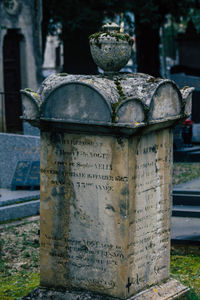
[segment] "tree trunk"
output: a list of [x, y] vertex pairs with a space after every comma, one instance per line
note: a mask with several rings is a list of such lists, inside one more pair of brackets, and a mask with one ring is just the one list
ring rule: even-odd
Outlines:
[[[92, 57], [90, 53], [89, 42], [88, 36], [91, 34], [87, 33], [83, 33], [79, 31], [80, 32], [74, 32], [72, 36], [71, 33], [67, 34], [65, 34], [64, 45], [64, 64], [63, 71], [68, 73], [71, 74], [97, 74], [97, 67], [94, 63]], [[71, 34], [71, 39], [70, 37]]]
[[140, 72], [152, 75], [152, 76], [159, 77], [160, 75], [160, 69], [159, 48], [159, 28], [153, 28], [153, 24], [140, 22], [139, 16], [135, 16], [136, 41], [136, 46], [137, 54], [136, 52], [137, 64], [137, 71]]

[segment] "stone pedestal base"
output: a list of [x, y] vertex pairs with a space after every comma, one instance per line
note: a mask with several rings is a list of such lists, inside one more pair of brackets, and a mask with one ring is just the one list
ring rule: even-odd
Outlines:
[[[154, 286], [139, 293], [127, 299], [128, 300], [159, 300], [182, 299], [190, 299], [186, 297], [190, 289], [174, 279], [170, 279], [164, 283], [159, 284]], [[22, 299], [26, 300], [30, 299], [43, 300], [53, 299], [54, 300], [121, 300], [116, 298], [115, 298], [104, 295], [96, 294], [84, 291], [57, 291], [48, 289], [41, 287], [39, 287], [34, 290], [28, 295]]]

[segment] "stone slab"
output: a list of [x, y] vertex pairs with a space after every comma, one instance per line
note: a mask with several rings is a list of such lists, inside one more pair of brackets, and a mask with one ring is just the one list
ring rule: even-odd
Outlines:
[[183, 205], [196, 206], [200, 206], [200, 194], [198, 193], [199, 194], [191, 193], [193, 194], [185, 193], [173, 193], [173, 205]]
[[196, 189], [193, 190], [193, 189], [188, 190], [179, 188], [174, 188], [173, 193], [173, 195], [177, 195], [176, 196], [184, 194], [185, 195], [191, 196], [195, 195], [193, 196], [198, 196], [199, 198], [200, 192], [199, 188], [198, 190]]
[[23, 131], [24, 135], [35, 136], [40, 136], [40, 130], [37, 128], [29, 124], [28, 122], [24, 121], [23, 122]]
[[200, 218], [196, 218], [180, 217], [172, 217], [171, 238], [174, 242], [175, 240], [184, 241], [199, 241], [200, 243]]
[[[143, 291], [133, 296], [125, 299], [130, 300], [149, 300], [151, 299], [160, 300], [185, 299], [187, 299], [187, 295], [189, 291], [189, 289], [174, 279], [168, 279], [165, 283], [161, 283]], [[61, 300], [120, 300], [119, 298], [115, 298], [104, 295], [100, 295], [92, 293], [81, 291], [61, 291], [49, 290], [41, 287], [37, 288], [28, 295], [22, 298], [24, 300], [34, 299], [37, 300], [46, 300], [50, 299]]]
[[183, 153], [188, 152], [186, 153], [198, 151], [200, 150], [200, 146], [196, 145], [195, 147], [194, 145], [189, 147], [188, 146], [186, 147], [187, 146], [179, 148], [178, 151], [179, 153]]
[[196, 206], [182, 205], [174, 205], [173, 208], [172, 212], [172, 216], [187, 217], [196, 218], [200, 218], [200, 206]]
[[0, 133], [0, 151], [1, 155], [0, 166], [0, 188], [11, 188], [12, 180], [18, 161], [40, 161], [40, 137], [11, 134]]
[[40, 197], [40, 192], [38, 191], [30, 191], [22, 190], [12, 191], [8, 189], [0, 189], [0, 207], [3, 206], [4, 206], [21, 202], [24, 202], [39, 199]]
[[0, 222], [4, 222], [10, 220], [18, 219], [19, 218], [23, 218], [28, 216], [39, 215], [40, 211], [40, 200], [34, 200], [34, 201], [17, 204], [6, 206], [0, 207]]

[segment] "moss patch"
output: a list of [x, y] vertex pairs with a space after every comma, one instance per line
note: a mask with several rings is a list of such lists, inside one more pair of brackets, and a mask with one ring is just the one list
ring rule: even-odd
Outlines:
[[122, 101], [126, 99], [126, 97], [124, 93], [120, 83], [120, 78], [119, 80], [118, 78], [114, 80], [115, 85], [118, 93], [119, 95], [119, 97], [118, 102], [114, 103], [111, 104], [112, 108], [112, 121], [113, 123], [116, 122], [116, 110], [119, 105]]
[[0, 289], [0, 299], [2, 300], [21, 299], [21, 297], [25, 296], [30, 292], [36, 287], [40, 285], [39, 284], [40, 278], [39, 273], [35, 273], [23, 272], [22, 271], [12, 276], [4, 277], [1, 272], [0, 277], [0, 282], [1, 280]]
[[60, 73], [57, 75], [63, 77], [68, 76], [68, 73]]
[[200, 299], [200, 256], [194, 255], [182, 255], [181, 252], [178, 256], [178, 254], [172, 254], [171, 259], [171, 275], [185, 285], [191, 288], [190, 297], [189, 299]]
[[124, 101], [126, 97], [121, 86], [120, 81], [121, 80], [118, 79], [114, 80], [115, 85], [117, 89], [117, 91], [119, 95], [119, 102], [123, 101], [123, 99]]
[[27, 92], [34, 93], [34, 91], [33, 90], [29, 88], [25, 88], [26, 93]]
[[3, 226], [0, 231], [0, 299], [17, 299], [29, 293], [34, 288], [39, 285], [39, 238], [38, 234], [39, 224], [39, 220], [29, 223], [25, 223], [19, 226], [14, 225], [9, 227]]
[[89, 36], [89, 40], [93, 39], [95, 43], [100, 44], [99, 38], [102, 37], [112, 37], [116, 38], [117, 41], [125, 41], [129, 43], [129, 45], [133, 45], [133, 41], [132, 37], [127, 34], [125, 34], [117, 32], [98, 32], [96, 33], [95, 33]]

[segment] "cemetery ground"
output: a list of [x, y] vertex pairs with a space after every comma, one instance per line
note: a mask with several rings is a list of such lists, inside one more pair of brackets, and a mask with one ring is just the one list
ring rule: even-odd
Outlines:
[[[0, 224], [0, 245], [1, 249], [0, 254], [0, 299], [3, 300], [19, 299], [27, 294], [37, 286], [39, 285], [39, 237], [38, 233], [39, 227], [39, 217], [32, 217], [34, 218], [29, 218], [24, 221], [19, 221], [14, 223]], [[194, 252], [192, 248], [186, 251], [172, 247], [171, 256], [171, 275], [183, 283], [191, 288], [190, 299], [200, 299], [200, 248]], [[200, 163], [175, 163], [174, 165], [173, 184], [185, 183], [186, 181], [200, 177]]]

